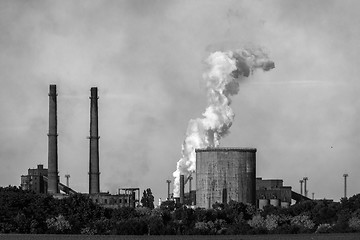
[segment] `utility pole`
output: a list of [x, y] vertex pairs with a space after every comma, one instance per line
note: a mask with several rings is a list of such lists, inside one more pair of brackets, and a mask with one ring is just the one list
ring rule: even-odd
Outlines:
[[344, 181], [344, 198], [347, 198], [347, 179], [348, 175], [346, 172], [344, 175], [343, 173]]
[[166, 180], [166, 181], [168, 185], [168, 196], [167, 200], [170, 200], [170, 186], [171, 180]]
[[313, 191], [312, 196], [312, 200], [314, 200], [314, 195], [315, 193]]
[[302, 196], [303, 194], [303, 183], [304, 181], [303, 180], [299, 180], [300, 184], [300, 192]]
[[68, 174], [65, 175], [66, 181], [66, 186], [69, 187], [69, 181], [70, 175]]
[[305, 177], [303, 178], [304, 182], [304, 194], [306, 198], [308, 194], [307, 187], [307, 183], [308, 177]]

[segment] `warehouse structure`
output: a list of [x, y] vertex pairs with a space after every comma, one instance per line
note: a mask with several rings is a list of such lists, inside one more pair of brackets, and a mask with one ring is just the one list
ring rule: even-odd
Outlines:
[[291, 186], [283, 186], [283, 180], [279, 179], [267, 179], [265, 180], [261, 178], [256, 178], [256, 193], [257, 203], [258, 208], [262, 209], [266, 206], [271, 205], [277, 207], [289, 207], [291, 203], [292, 197], [292, 190]]

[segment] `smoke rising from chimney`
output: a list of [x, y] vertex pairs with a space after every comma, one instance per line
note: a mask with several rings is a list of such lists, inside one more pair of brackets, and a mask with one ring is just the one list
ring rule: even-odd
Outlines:
[[209, 66], [208, 70], [203, 75], [207, 90], [208, 106], [203, 114], [203, 118], [190, 119], [186, 133], [186, 137], [182, 145], [182, 157], [177, 163], [177, 170], [173, 173], [174, 181], [174, 196], [179, 196], [179, 187], [180, 175], [185, 175], [186, 180], [196, 169], [196, 159], [195, 148], [216, 147], [220, 145], [220, 139], [228, 134], [234, 119], [235, 115], [230, 106], [231, 102], [231, 96], [236, 95], [239, 90], [239, 84], [242, 78], [249, 76], [255, 70], [260, 68], [266, 71], [270, 70], [275, 67], [274, 62], [271, 61], [263, 50], [259, 49], [250, 49], [241, 49], [234, 51], [229, 51], [223, 52], [217, 51], [212, 53], [205, 61]]

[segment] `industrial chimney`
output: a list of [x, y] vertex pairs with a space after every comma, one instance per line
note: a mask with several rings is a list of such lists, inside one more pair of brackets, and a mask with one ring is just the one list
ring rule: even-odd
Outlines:
[[347, 198], [347, 177], [349, 176], [346, 172], [344, 175], [343, 173], [344, 181], [344, 198]]
[[170, 186], [171, 180], [166, 180], [168, 187], [168, 195], [167, 199], [169, 202], [170, 198]]
[[96, 87], [91, 87], [90, 106], [90, 135], [89, 137], [90, 141], [89, 164], [89, 194], [95, 194], [100, 192], [100, 188], [99, 177], [100, 174], [99, 169], [99, 146], [98, 123], [98, 92]]
[[48, 194], [54, 194], [59, 193], [58, 184], [58, 162], [57, 139], [57, 98], [56, 85], [50, 85], [49, 90], [49, 121], [48, 144]]
[[184, 188], [185, 184], [184, 175], [180, 175], [180, 204], [184, 204]]

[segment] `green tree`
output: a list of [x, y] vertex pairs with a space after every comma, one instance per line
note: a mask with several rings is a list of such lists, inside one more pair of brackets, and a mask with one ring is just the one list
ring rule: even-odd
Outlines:
[[142, 206], [147, 207], [151, 209], [154, 209], [154, 197], [150, 188], [149, 188], [145, 190], [144, 189], [143, 195], [141, 200]]

